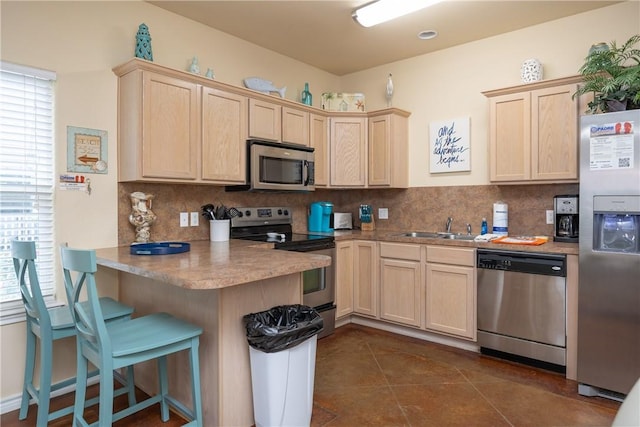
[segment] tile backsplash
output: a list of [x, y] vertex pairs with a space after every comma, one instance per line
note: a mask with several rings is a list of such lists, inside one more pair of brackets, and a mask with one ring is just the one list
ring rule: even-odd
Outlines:
[[[546, 225], [545, 211], [553, 209], [553, 196], [561, 194], [579, 194], [579, 184], [458, 186], [454, 187], [417, 187], [405, 189], [329, 190], [319, 189], [312, 193], [265, 193], [225, 192], [224, 187], [192, 185], [133, 183], [120, 183], [118, 197], [118, 243], [126, 246], [135, 240], [135, 228], [128, 222], [131, 211], [130, 194], [137, 191], [154, 194], [152, 209], [158, 218], [151, 227], [151, 239], [155, 241], [178, 241], [205, 240], [209, 238], [209, 222], [201, 215], [201, 206], [210, 203], [216, 205], [223, 204], [228, 207], [251, 206], [286, 206], [292, 208], [294, 221], [294, 232], [306, 232], [308, 205], [314, 201], [331, 201], [336, 212], [352, 212], [355, 226], [359, 226], [358, 209], [360, 204], [369, 204], [373, 206], [377, 230], [440, 231], [444, 229], [447, 217], [453, 217], [452, 232], [466, 232], [466, 223], [471, 224], [473, 234], [479, 234], [481, 221], [485, 216], [491, 231], [493, 203], [500, 200], [509, 206], [508, 225], [510, 235], [553, 235], [553, 225]], [[179, 212], [198, 212], [200, 220], [197, 227], [179, 227]], [[378, 210], [381, 206], [389, 209], [389, 220], [378, 220]]]

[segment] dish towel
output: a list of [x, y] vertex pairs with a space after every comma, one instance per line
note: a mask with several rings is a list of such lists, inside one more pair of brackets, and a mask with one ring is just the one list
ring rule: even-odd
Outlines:
[[479, 242], [488, 242], [503, 236], [496, 234], [486, 233], [488, 234], [479, 235], [474, 238], [474, 241]]

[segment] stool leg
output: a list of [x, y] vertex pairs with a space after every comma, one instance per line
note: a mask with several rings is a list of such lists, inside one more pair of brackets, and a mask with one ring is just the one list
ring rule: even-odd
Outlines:
[[114, 386], [113, 371], [113, 365], [110, 358], [103, 357], [100, 362], [100, 392], [99, 415], [99, 426], [111, 426], [113, 422], [113, 390]]
[[19, 420], [24, 420], [28, 414], [30, 396], [29, 389], [33, 383], [33, 378], [35, 366], [36, 337], [31, 328], [31, 321], [28, 317], [26, 324], [27, 331], [26, 342], [26, 351], [25, 366], [23, 388], [19, 416]]
[[161, 403], [161, 418], [163, 422], [169, 421], [169, 408], [166, 399], [168, 392], [167, 364], [167, 360], [166, 356], [161, 356], [157, 361], [159, 381], [159, 385], [161, 398], [160, 405]]
[[130, 407], [136, 404], [135, 388], [134, 375], [134, 370], [133, 366], [127, 366], [127, 372], [126, 377], [128, 392], [128, 401]]
[[46, 427], [48, 422], [51, 386], [52, 366], [52, 352], [53, 345], [51, 337], [45, 335], [40, 339], [40, 381], [38, 395], [38, 404], [37, 427], [41, 426]]
[[189, 352], [191, 360], [190, 359], [191, 375], [192, 393], [195, 422], [197, 427], [202, 427], [202, 417], [203, 419], [202, 410], [201, 393], [200, 380], [199, 357], [199, 337], [194, 337], [192, 340], [192, 344]]
[[80, 348], [81, 343], [77, 343], [78, 348], [77, 353], [77, 368], [76, 385], [74, 407], [73, 426], [84, 425], [84, 408], [87, 384], [88, 366], [88, 361], [82, 356]]

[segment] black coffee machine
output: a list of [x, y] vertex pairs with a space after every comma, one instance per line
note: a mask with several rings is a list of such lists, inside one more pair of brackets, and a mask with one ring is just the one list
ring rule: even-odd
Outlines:
[[579, 238], [579, 195], [558, 195], [554, 197], [554, 218], [555, 226], [554, 241], [563, 242], [578, 242]]

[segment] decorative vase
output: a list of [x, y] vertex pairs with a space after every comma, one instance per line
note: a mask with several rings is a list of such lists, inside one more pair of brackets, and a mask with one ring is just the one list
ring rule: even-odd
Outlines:
[[390, 107], [392, 106], [392, 99], [394, 91], [394, 87], [392, 79], [392, 75], [391, 72], [388, 76], [386, 87], [386, 94], [387, 106]]
[[151, 211], [152, 201], [155, 195], [139, 192], [130, 193], [130, 199], [132, 207], [132, 212], [129, 217], [129, 222], [135, 227], [136, 233], [135, 243], [146, 243], [150, 242], [150, 228], [157, 218], [157, 216]]
[[309, 90], [309, 84], [305, 82], [305, 86], [304, 89], [301, 94], [301, 101], [303, 104], [311, 106], [312, 104], [312, 95]]
[[589, 50], [588, 53], [590, 55], [597, 52], [604, 52], [609, 50], [609, 46], [605, 43], [604, 42], [600, 42], [592, 45]]
[[538, 59], [532, 58], [524, 61], [521, 67], [521, 79], [523, 83], [529, 83], [538, 81], [542, 80], [543, 76], [543, 72], [542, 65]]
[[194, 56], [191, 63], [189, 68], [189, 72], [196, 74], [198, 74], [200, 73], [200, 69], [198, 61], [198, 58]]
[[139, 25], [138, 31], [136, 35], [136, 42], [135, 57], [140, 58], [151, 61], [153, 61], [153, 57], [151, 43], [151, 38], [147, 27], [144, 23]]

